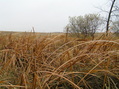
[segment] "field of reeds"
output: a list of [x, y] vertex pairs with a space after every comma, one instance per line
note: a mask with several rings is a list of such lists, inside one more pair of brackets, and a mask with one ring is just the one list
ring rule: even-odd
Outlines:
[[0, 34], [0, 89], [119, 89], [119, 38], [116, 37], [111, 34], [107, 37], [105, 35], [101, 34], [93, 39], [95, 40], [85, 39], [79, 39], [74, 37], [66, 36], [64, 35], [66, 34], [48, 35], [41, 35], [37, 33], [12, 33], [6, 34], [2, 32]]

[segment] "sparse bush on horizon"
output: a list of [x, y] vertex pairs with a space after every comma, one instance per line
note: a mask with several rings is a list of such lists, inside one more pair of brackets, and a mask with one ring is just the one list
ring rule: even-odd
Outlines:
[[66, 30], [66, 32], [70, 33], [71, 35], [75, 35], [75, 36], [80, 38], [81, 37], [83, 36], [85, 38], [91, 36], [93, 38], [94, 38], [94, 34], [98, 31], [99, 27], [99, 25], [100, 27], [102, 23], [102, 19], [100, 15], [96, 14], [88, 14], [84, 16], [72, 17], [69, 18], [69, 23], [66, 27], [67, 32]]

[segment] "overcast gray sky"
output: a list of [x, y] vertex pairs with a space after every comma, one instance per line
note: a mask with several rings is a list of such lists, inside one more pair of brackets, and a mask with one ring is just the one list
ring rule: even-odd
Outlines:
[[91, 13], [97, 13], [100, 11], [96, 7], [104, 6], [106, 4], [107, 0], [0, 0], [0, 31], [30, 31], [33, 26], [37, 32], [62, 32], [64, 28], [68, 23], [69, 19], [69, 16], [76, 16], [83, 15]]

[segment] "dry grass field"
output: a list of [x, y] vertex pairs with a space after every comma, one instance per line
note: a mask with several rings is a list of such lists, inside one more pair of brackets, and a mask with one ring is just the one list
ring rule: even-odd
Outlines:
[[116, 37], [111, 34], [107, 37], [102, 34], [96, 36], [94, 40], [86, 39], [80, 39], [73, 37], [66, 37], [65, 34], [48, 34], [42, 35], [39, 33], [19, 33], [11, 32], [13, 33], [7, 32], [0, 32], [0, 89], [119, 89], [119, 38]]

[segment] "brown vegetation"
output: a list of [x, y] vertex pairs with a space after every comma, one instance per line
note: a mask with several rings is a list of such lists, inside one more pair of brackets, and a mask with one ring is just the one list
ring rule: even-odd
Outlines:
[[107, 39], [105, 36], [101, 36], [96, 38], [97, 40], [82, 40], [70, 37], [71, 38], [65, 38], [65, 35], [61, 34], [62, 35], [44, 36], [40, 36], [40, 34], [32, 33], [25, 33], [20, 35], [8, 34], [3, 35], [5, 34], [0, 33], [0, 85], [0, 89], [118, 89], [119, 87], [119, 39], [117, 38], [112, 37], [111, 34]]

